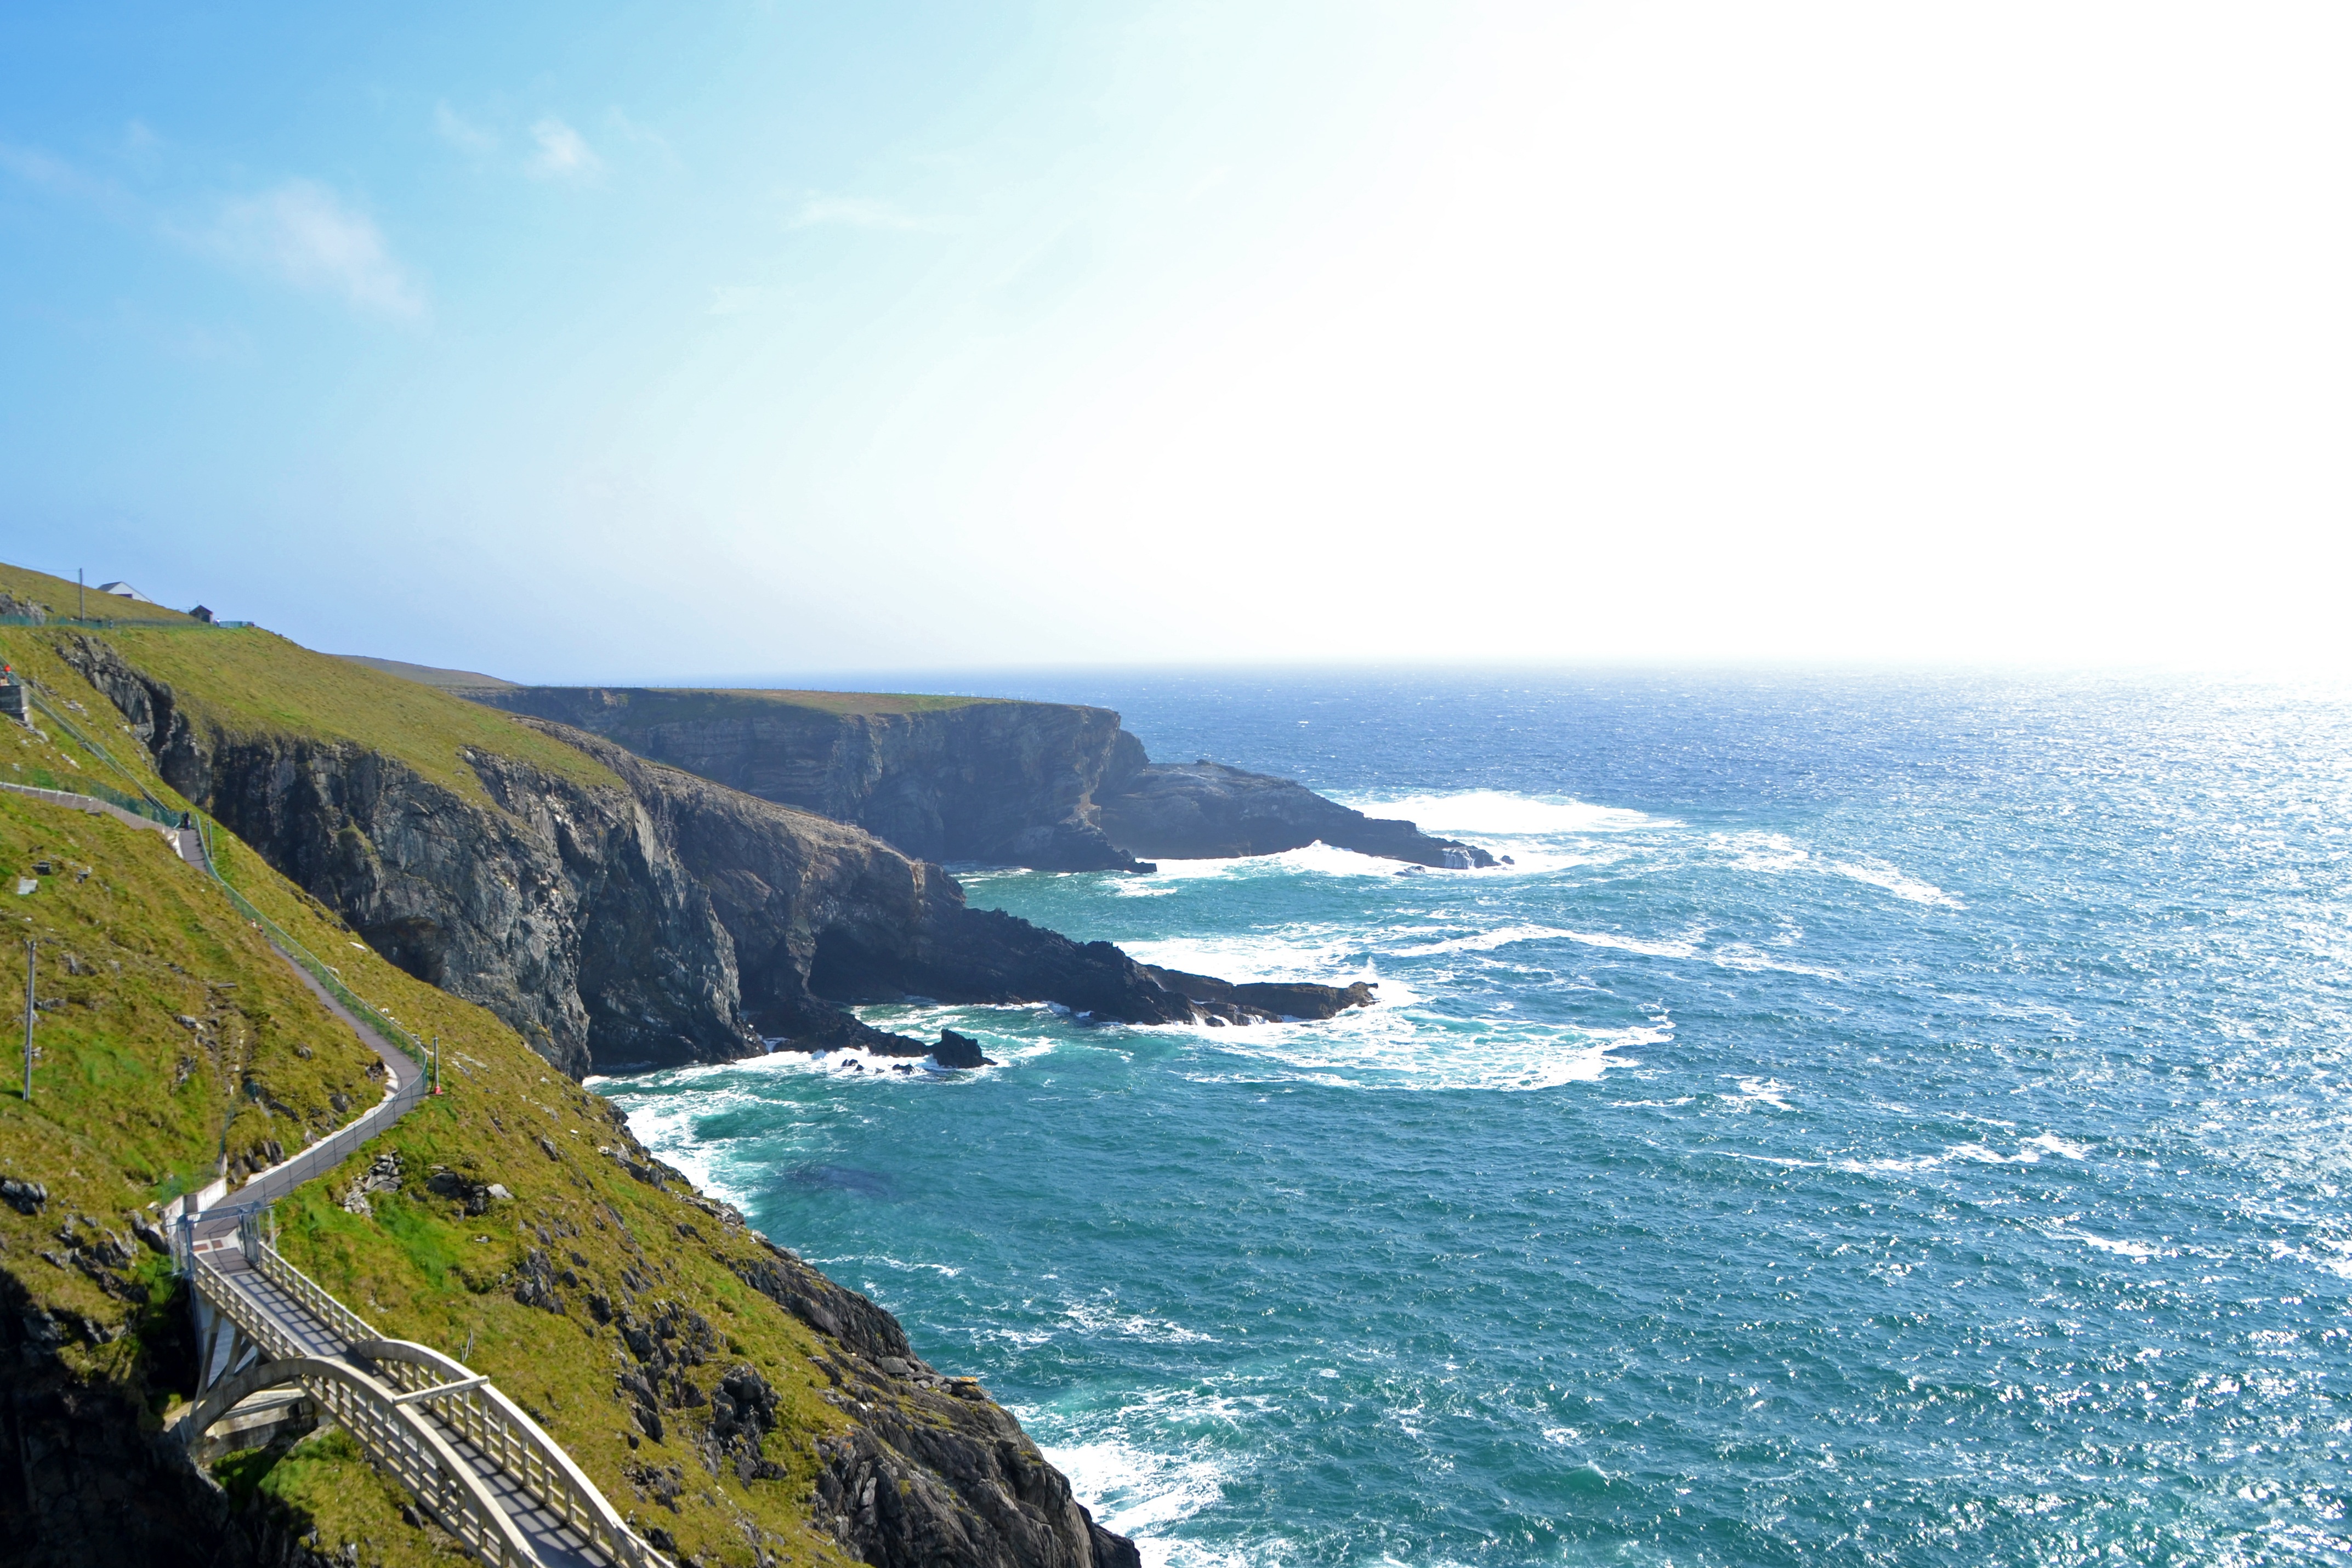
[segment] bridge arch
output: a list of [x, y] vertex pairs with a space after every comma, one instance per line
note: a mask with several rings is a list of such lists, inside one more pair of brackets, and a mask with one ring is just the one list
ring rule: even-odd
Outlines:
[[304, 1384], [338, 1419], [349, 1424], [362, 1420], [395, 1437], [415, 1464], [411, 1467], [394, 1466], [398, 1478], [459, 1540], [488, 1545], [492, 1562], [534, 1565], [541, 1560], [489, 1489], [433, 1426], [404, 1405], [391, 1386], [355, 1367], [337, 1361], [308, 1356], [289, 1356], [256, 1363], [215, 1383], [180, 1424], [180, 1439], [191, 1447], [239, 1402], [255, 1393], [297, 1382]]

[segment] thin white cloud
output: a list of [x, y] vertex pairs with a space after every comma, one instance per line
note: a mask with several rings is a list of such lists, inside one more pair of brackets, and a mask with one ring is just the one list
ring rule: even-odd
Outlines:
[[435, 114], [435, 129], [446, 142], [471, 155], [481, 156], [496, 151], [499, 140], [492, 131], [473, 122], [444, 100], [436, 104]]
[[609, 110], [606, 117], [609, 124], [620, 136], [632, 144], [650, 147], [675, 162], [677, 154], [667, 139], [657, 130], [635, 121], [617, 106]]
[[602, 160], [576, 131], [553, 115], [541, 118], [530, 129], [538, 149], [527, 162], [527, 170], [541, 178], [589, 179], [595, 177], [602, 170]]
[[296, 179], [257, 195], [224, 202], [210, 227], [183, 237], [238, 268], [276, 276], [300, 288], [341, 295], [358, 307], [412, 319], [425, 313], [424, 299], [404, 268], [396, 261], [373, 219], [346, 206], [332, 190], [316, 182]]
[[935, 232], [946, 226], [940, 220], [910, 215], [888, 202], [873, 198], [810, 195], [805, 198], [792, 220], [793, 227], [839, 226], [894, 232]]

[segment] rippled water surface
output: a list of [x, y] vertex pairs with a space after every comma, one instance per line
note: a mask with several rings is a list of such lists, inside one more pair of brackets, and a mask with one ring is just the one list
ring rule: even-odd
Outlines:
[[1053, 678], [1003, 691], [1118, 706], [1158, 757], [1261, 767], [1514, 857], [1500, 871], [1419, 873], [1322, 847], [1259, 860], [1171, 864], [1150, 878], [971, 871], [970, 897], [1156, 962], [1240, 978], [1377, 979], [1384, 1005], [1332, 1023], [1234, 1029], [1088, 1027], [1040, 1008], [876, 1007], [884, 1026], [971, 1033], [1003, 1065], [969, 1075], [903, 1075], [789, 1056], [606, 1085], [651, 1144], [744, 1206], [760, 1226], [894, 1310], [930, 1362], [982, 1377], [1072, 1477], [1085, 1500], [1160, 1563], [1982, 1563], [2344, 1562], [2352, 1426], [2352, 1129], [2346, 1095], [2352, 711], [2341, 691], [2155, 680], [1618, 675]]

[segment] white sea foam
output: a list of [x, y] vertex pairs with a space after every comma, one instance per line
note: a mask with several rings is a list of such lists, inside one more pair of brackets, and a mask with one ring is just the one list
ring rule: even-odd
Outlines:
[[1365, 951], [1360, 935], [1330, 926], [1291, 927], [1276, 932], [1216, 937], [1196, 937], [1125, 943], [1125, 951], [1140, 963], [1192, 973], [1211, 974], [1235, 983], [1311, 980], [1328, 983], [1343, 977], [1377, 978], [1364, 973]]
[[2062, 1225], [2047, 1227], [2043, 1233], [2055, 1239], [2075, 1241], [2109, 1253], [2139, 1260], [2177, 1256], [2176, 1250], [2157, 1245], [2132, 1240], [2104, 1237], [2079, 1228]]
[[1486, 1029], [1419, 1019], [1401, 1006], [1352, 1011], [1318, 1024], [1263, 1026], [1244, 1029], [1190, 1026], [1205, 1049], [1188, 1072], [1198, 1082], [1300, 1082], [1335, 1088], [1420, 1091], [1468, 1089], [1522, 1092], [1599, 1080], [1611, 1069], [1636, 1067], [1639, 1061], [1618, 1053], [1669, 1038], [1671, 1025], [1606, 1031], [1511, 1023]]
[[1749, 1104], [1759, 1104], [1784, 1110], [1792, 1109], [1785, 1097], [1791, 1091], [1790, 1087], [1780, 1083], [1774, 1079], [1752, 1077], [1738, 1078], [1739, 1093], [1722, 1097], [1727, 1104], [1736, 1109], [1745, 1110]]
[[1123, 1313], [1111, 1304], [1095, 1301], [1080, 1301], [1066, 1305], [1062, 1316], [1075, 1327], [1089, 1334], [1106, 1334], [1150, 1342], [1178, 1344], [1213, 1342], [1215, 1336], [1169, 1321], [1131, 1313]]
[[1349, 795], [1334, 797], [1370, 816], [1409, 819], [1423, 831], [1442, 835], [1485, 835], [1508, 837], [1549, 837], [1617, 831], [1671, 825], [1671, 820], [1633, 810], [1594, 805], [1565, 796], [1536, 796], [1492, 789], [1392, 797]]
[[1802, 868], [1812, 863], [1811, 852], [1779, 833], [1750, 831], [1710, 836], [1710, 844], [1733, 855], [1732, 865], [1739, 869], [1778, 873]]
[[1592, 947], [1619, 950], [1653, 957], [1692, 958], [1699, 953], [1696, 929], [1678, 938], [1652, 939], [1611, 932], [1596, 932], [1528, 924], [1505, 927], [1490, 932], [1445, 939], [1420, 946], [1389, 949], [1390, 956], [1411, 957], [1486, 951], [1531, 941], [1564, 941]]
[[[1211, 1560], [1181, 1555], [1179, 1544], [1154, 1540], [1155, 1530], [1182, 1521], [1218, 1500], [1233, 1475], [1232, 1461], [1200, 1444], [1180, 1448], [1146, 1447], [1116, 1435], [1069, 1445], [1040, 1444], [1047, 1458], [1068, 1478], [1074, 1492], [1108, 1528], [1137, 1539], [1148, 1563], [1193, 1563]], [[1112, 1426], [1131, 1423], [1155, 1434], [1170, 1434], [1204, 1426], [1232, 1426], [1244, 1415], [1232, 1403], [1180, 1388], [1152, 1392], [1113, 1419]], [[1032, 1431], [1065, 1424], [1045, 1413], [1025, 1408], [1013, 1412]], [[1088, 1422], [1090, 1429], [1101, 1430], [1102, 1423]]]
[[2069, 1160], [2081, 1161], [2086, 1158], [2091, 1151], [2086, 1146], [2072, 1142], [2049, 1132], [2044, 1132], [2024, 1141], [2026, 1144], [2039, 1147], [2059, 1154]]
[[1706, 955], [1719, 966], [1744, 972], [1768, 972], [1791, 973], [1830, 980], [1843, 980], [1844, 976], [1836, 970], [1792, 963], [1775, 958], [1748, 944], [1733, 942], [1709, 951]]
[[1907, 901], [1959, 909], [1966, 907], [1958, 899], [1927, 882], [1913, 877], [1882, 860], [1867, 858], [1858, 862], [1831, 861], [1830, 868], [1840, 875], [1876, 887]]

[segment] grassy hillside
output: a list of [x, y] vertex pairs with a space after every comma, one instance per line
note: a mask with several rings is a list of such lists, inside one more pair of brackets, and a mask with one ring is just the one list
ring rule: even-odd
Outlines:
[[[364, 998], [418, 1035], [442, 1040], [447, 1090], [278, 1208], [284, 1252], [385, 1333], [438, 1346], [497, 1378], [656, 1544], [702, 1563], [846, 1562], [819, 1520], [819, 1495], [882, 1430], [970, 1437], [978, 1396], [804, 1321], [776, 1303], [832, 1290], [647, 1156], [598, 1098], [552, 1069], [499, 1019], [398, 970], [252, 850], [219, 834], [221, 872]], [[0, 1205], [0, 1267], [10, 1302], [57, 1329], [38, 1375], [74, 1380], [160, 1426], [193, 1391], [184, 1310], [163, 1258], [127, 1237], [167, 1198], [230, 1165], [289, 1154], [381, 1094], [373, 1056], [335, 1023], [215, 886], [152, 832], [0, 791], [0, 890], [12, 926], [44, 942], [40, 1072], [31, 1103], [0, 1088], [0, 1176], [48, 1188], [34, 1214]], [[46, 786], [146, 788], [179, 808], [118, 713], [58, 655], [69, 638], [90, 636], [173, 690], [190, 713], [231, 733], [352, 741], [479, 799], [461, 750], [494, 751], [590, 783], [612, 780], [600, 765], [498, 711], [252, 630], [0, 628], [0, 652], [35, 675], [121, 772], [43, 719], [46, 736], [0, 723], [0, 778]], [[330, 1559], [387, 1565], [455, 1561], [446, 1538], [405, 1521], [400, 1496], [332, 1433], [223, 1459], [215, 1471], [247, 1507], [273, 1510]], [[729, 1387], [750, 1382], [771, 1417], [749, 1431], [716, 1422]], [[992, 1472], [1036, 1454], [1007, 1424], [971, 1448]], [[24, 982], [22, 942], [0, 943], [0, 999]], [[353, 1186], [388, 1158], [398, 1173], [355, 1203]], [[17, 876], [34, 874], [37, 891], [15, 899]]]
[[[13, 1002], [23, 997], [26, 936], [39, 940], [37, 1053], [32, 1101], [23, 1100], [19, 1033], [10, 1028], [0, 1100], [0, 1175], [47, 1190], [32, 1213], [0, 1205], [0, 1273], [28, 1330], [46, 1321], [58, 1342], [49, 1375], [109, 1394], [152, 1430], [185, 1393], [190, 1372], [185, 1309], [165, 1258], [136, 1237], [135, 1219], [152, 1224], [162, 1202], [212, 1180], [226, 1158], [239, 1169], [272, 1163], [382, 1098], [381, 1062], [323, 1009], [245, 921], [153, 831], [0, 791], [0, 889], [10, 931], [0, 950], [0, 984]], [[364, 1466], [352, 1465], [338, 1479], [373, 1533], [401, 1530], [397, 1501]], [[13, 1370], [21, 1441], [27, 1387], [44, 1380], [30, 1364]], [[15, 891], [29, 877], [37, 891]]]
[[[325, 910], [224, 833], [223, 873], [362, 994], [419, 1035], [442, 1040], [449, 1090], [278, 1209], [286, 1254], [387, 1333], [439, 1346], [490, 1373], [565, 1446], [624, 1512], [701, 1563], [843, 1562], [839, 1547], [813, 1523], [819, 1444], [851, 1428], [841, 1384], [871, 1405], [906, 1395], [868, 1381], [840, 1350], [738, 1278], [773, 1255], [730, 1214], [661, 1174], [594, 1095], [556, 1074], [494, 1016], [413, 979], [373, 952]], [[255, 1163], [295, 1150], [381, 1096], [374, 1057], [327, 1014], [199, 870], [181, 863], [160, 834], [0, 791], [0, 888], [14, 931], [42, 941], [40, 1054], [33, 1101], [0, 1090], [0, 1176], [46, 1185], [49, 1200], [31, 1215], [0, 1205], [0, 1266], [23, 1300], [63, 1324], [62, 1373], [110, 1392], [160, 1425], [191, 1391], [180, 1303], [164, 1258], [131, 1240], [134, 1219], [215, 1174], [223, 1154]], [[456, 1562], [446, 1538], [404, 1521], [401, 1496], [331, 1432], [279, 1451], [236, 1453], [215, 1468], [233, 1491], [365, 1564]], [[712, 1460], [711, 1392], [737, 1366], [753, 1367], [775, 1394], [775, 1426], [758, 1446], [759, 1477]], [[425, 1184], [441, 1167], [515, 1195], [476, 1215]], [[652, 1365], [657, 1439], [637, 1414], [647, 1367], [624, 1343], [629, 1329], [670, 1333]], [[383, 1153], [398, 1154], [404, 1175], [360, 1215], [341, 1199]], [[32, 771], [72, 773], [62, 751], [8, 725], [0, 734]], [[0, 943], [0, 994], [22, 996], [24, 949]], [[32, 876], [37, 891], [15, 897], [16, 877]]]
[[376, 670], [425, 685], [449, 690], [473, 690], [513, 689], [519, 684], [483, 672], [446, 668], [367, 656], [347, 655], [335, 656]]
[[[614, 688], [629, 699], [625, 728], [640, 729], [656, 724], [779, 716], [831, 721], [843, 717], [895, 715], [937, 712], [1003, 701], [997, 699], [900, 693], [868, 693], [751, 689]], [[569, 691], [575, 688], [544, 688], [537, 689]]]
[[[223, 870], [267, 912], [318, 953], [341, 949], [344, 980], [421, 1036], [441, 1037], [448, 1092], [356, 1155], [343, 1172], [305, 1188], [281, 1208], [281, 1247], [291, 1259], [389, 1334], [437, 1346], [490, 1374], [570, 1451], [617, 1506], [709, 1563], [753, 1563], [747, 1525], [799, 1563], [836, 1561], [839, 1548], [808, 1524], [817, 1437], [847, 1429], [847, 1417], [826, 1399], [829, 1355], [813, 1331], [743, 1284], [728, 1264], [759, 1258], [759, 1241], [686, 1191], [660, 1191], [630, 1174], [619, 1155], [646, 1169], [644, 1153], [611, 1119], [604, 1101], [555, 1073], [491, 1015], [415, 980], [363, 948], [248, 851], [232, 847]], [[706, 1394], [732, 1365], [752, 1364], [779, 1393], [782, 1419], [765, 1451], [784, 1479], [742, 1483], [733, 1473], [717, 1475], [698, 1457], [707, 1415], [666, 1410], [665, 1441], [656, 1442], [633, 1417], [617, 1379], [637, 1368], [616, 1327], [598, 1324], [592, 1295], [651, 1322], [667, 1314], [690, 1342], [704, 1324], [704, 1364], [679, 1372]], [[316, 1440], [299, 1447], [262, 1488], [321, 1521], [336, 1518], [338, 1473]], [[422, 1186], [427, 1172], [444, 1164], [471, 1181], [503, 1184], [516, 1198], [478, 1216]], [[373, 1196], [370, 1216], [347, 1213], [338, 1198], [381, 1152], [397, 1152], [408, 1173], [401, 1193]], [[522, 1304], [516, 1287], [534, 1271], [548, 1275], [565, 1311]]]
[[[96, 697], [54, 652], [63, 639], [85, 637], [110, 644], [132, 667], [170, 684], [192, 717], [210, 721], [232, 735], [289, 733], [329, 742], [353, 742], [389, 756], [470, 799], [487, 798], [479, 782], [459, 755], [467, 747], [526, 760], [552, 773], [591, 784], [618, 784], [610, 773], [577, 751], [549, 740], [500, 712], [333, 656], [319, 654], [260, 628], [186, 632], [126, 627], [97, 632], [28, 627], [0, 630], [0, 645], [45, 682], [88, 701]], [[107, 710], [108, 720], [120, 733], [119, 718]]]
[[[0, 563], [0, 589], [15, 597], [46, 605], [53, 616], [76, 616], [78, 603], [86, 603], [88, 616], [97, 619], [126, 619], [155, 622], [159, 625], [194, 627], [202, 625], [184, 613], [154, 605], [146, 605], [98, 593], [94, 582], [89, 585], [86, 595], [78, 596], [78, 585], [74, 581]], [[113, 580], [112, 573], [105, 580]]]
[[[621, 1507], [707, 1563], [755, 1562], [752, 1539], [801, 1563], [838, 1561], [838, 1548], [810, 1524], [816, 1439], [849, 1425], [827, 1397], [837, 1360], [811, 1330], [742, 1283], [729, 1264], [758, 1261], [762, 1246], [718, 1205], [646, 1184], [623, 1163], [653, 1169], [598, 1098], [554, 1074], [502, 1024], [386, 964], [253, 855], [225, 837], [225, 871], [259, 905], [373, 1001], [443, 1047], [449, 1091], [280, 1207], [283, 1250], [386, 1332], [464, 1354], [539, 1418]], [[37, 1215], [0, 1206], [0, 1267], [31, 1302], [77, 1329], [60, 1353], [73, 1374], [116, 1390], [160, 1423], [188, 1392], [169, 1353], [179, 1312], [165, 1259], [129, 1242], [133, 1217], [214, 1174], [224, 1137], [233, 1155], [276, 1142], [294, 1149], [381, 1094], [373, 1057], [318, 1004], [199, 872], [180, 863], [161, 835], [0, 792], [0, 870], [13, 880], [47, 860], [38, 892], [10, 903], [11, 925], [42, 939], [40, 1057], [30, 1106], [13, 1087], [0, 1096], [0, 1175], [45, 1184], [50, 1198]], [[236, 1489], [273, 1500], [329, 1546], [353, 1542], [363, 1563], [440, 1561], [446, 1543], [401, 1520], [400, 1500], [343, 1439], [327, 1434], [279, 1453], [236, 1454], [219, 1467]], [[755, 1366], [778, 1394], [778, 1425], [762, 1449], [777, 1476], [747, 1483], [704, 1462], [709, 1391], [736, 1364]], [[663, 1411], [664, 1440], [643, 1432], [618, 1380], [638, 1369], [615, 1324], [599, 1324], [592, 1296], [648, 1324], [669, 1323], [700, 1360], [673, 1372], [704, 1396], [698, 1407]], [[362, 1216], [339, 1204], [351, 1184], [385, 1152], [400, 1155], [405, 1178]], [[443, 1166], [516, 1195], [478, 1216], [425, 1185]], [[518, 1300], [517, 1284], [546, 1274], [563, 1312]], [[0, 983], [22, 995], [23, 948], [0, 952]], [[117, 1238], [131, 1267], [80, 1268], [80, 1258], [107, 1258], [100, 1231]], [[59, 1228], [94, 1239], [89, 1253], [59, 1252]]]

